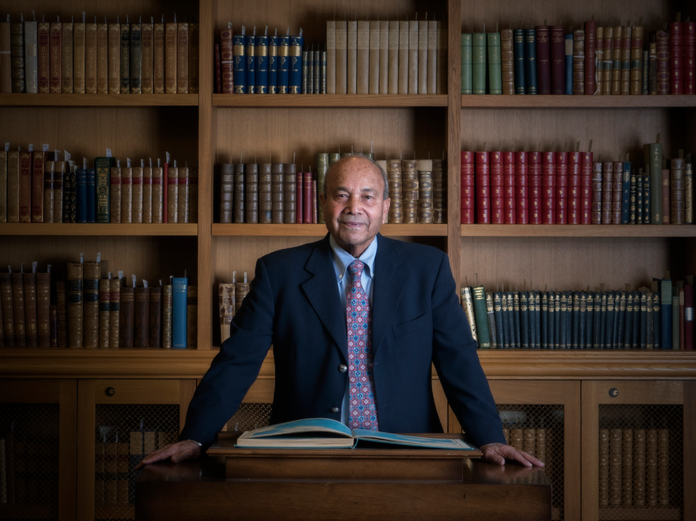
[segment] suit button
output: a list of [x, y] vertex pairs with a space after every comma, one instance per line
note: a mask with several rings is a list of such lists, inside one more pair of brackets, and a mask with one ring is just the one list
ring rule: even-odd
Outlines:
[[339, 408], [338, 407], [334, 407], [330, 410], [334, 413], [338, 413], [339, 412]]
[[338, 369], [340, 373], [345, 373], [347, 371], [348, 367], [346, 365], [342, 364], [338, 366]]

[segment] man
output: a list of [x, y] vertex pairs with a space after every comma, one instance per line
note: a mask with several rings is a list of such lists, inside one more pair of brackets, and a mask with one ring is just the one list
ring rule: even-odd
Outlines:
[[386, 174], [376, 163], [362, 156], [351, 156], [334, 163], [327, 173], [325, 190], [320, 199], [329, 236], [318, 242], [272, 253], [258, 260], [251, 290], [232, 325], [232, 332], [198, 387], [190, 405], [180, 442], [149, 454], [140, 465], [170, 458], [174, 463], [198, 457], [236, 410], [256, 377], [270, 345], [274, 346], [276, 380], [271, 422], [276, 423], [303, 418], [324, 417], [346, 422], [349, 427], [398, 432], [441, 432], [431, 388], [431, 367], [434, 363], [449, 402], [472, 443], [480, 448], [486, 461], [503, 465], [506, 459], [530, 466], [544, 463], [505, 444], [499, 417], [476, 352], [476, 345], [456, 295], [456, 290], [446, 254], [434, 248], [389, 239], [377, 234], [390, 206]]

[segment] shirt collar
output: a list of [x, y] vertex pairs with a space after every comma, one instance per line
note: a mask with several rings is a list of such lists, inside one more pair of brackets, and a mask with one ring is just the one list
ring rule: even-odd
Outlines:
[[[356, 258], [349, 254], [337, 243], [331, 234], [329, 238], [334, 267], [338, 282], [342, 281], [348, 267]], [[377, 251], [378, 244], [377, 235], [359, 258], [364, 264], [366, 268], [363, 272], [372, 279], [374, 278], [374, 263]]]

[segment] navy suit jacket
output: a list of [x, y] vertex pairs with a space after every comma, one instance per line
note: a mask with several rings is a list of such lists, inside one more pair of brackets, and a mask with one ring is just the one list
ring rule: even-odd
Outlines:
[[[213, 442], [216, 434], [237, 409], [256, 377], [272, 343], [275, 365], [275, 386], [271, 424], [317, 416], [340, 421], [343, 399], [348, 387], [348, 373], [340, 373], [339, 366], [347, 363], [347, 332], [328, 236], [320, 241], [272, 253], [259, 259], [251, 288], [232, 324], [230, 338], [225, 341], [197, 389], [189, 407], [181, 439], [193, 439], [207, 446]], [[400, 433], [442, 432], [431, 389], [431, 368], [434, 364], [450, 404], [472, 443], [478, 446], [493, 442], [505, 443], [499, 418], [487, 381], [480, 365], [469, 325], [458, 299], [447, 256], [436, 248], [389, 239], [379, 235], [373, 282], [372, 343], [374, 358], [374, 380], [379, 427], [382, 431]]]

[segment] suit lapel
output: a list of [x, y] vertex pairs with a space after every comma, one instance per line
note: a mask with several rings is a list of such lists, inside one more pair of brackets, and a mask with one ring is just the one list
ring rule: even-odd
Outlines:
[[313, 308], [331, 335], [341, 351], [345, 360], [347, 360], [347, 339], [346, 324], [340, 302], [338, 291], [338, 285], [332, 259], [328, 236], [328, 233], [324, 240], [320, 241], [314, 249], [304, 268], [314, 275], [311, 279], [302, 284], [303, 289]]
[[404, 261], [395, 250], [391, 240], [378, 235], [378, 248], [375, 263], [375, 277], [373, 283], [372, 332], [372, 349], [374, 354], [381, 344], [388, 329], [392, 326], [405, 285], [397, 275], [399, 273], [398, 266]]

